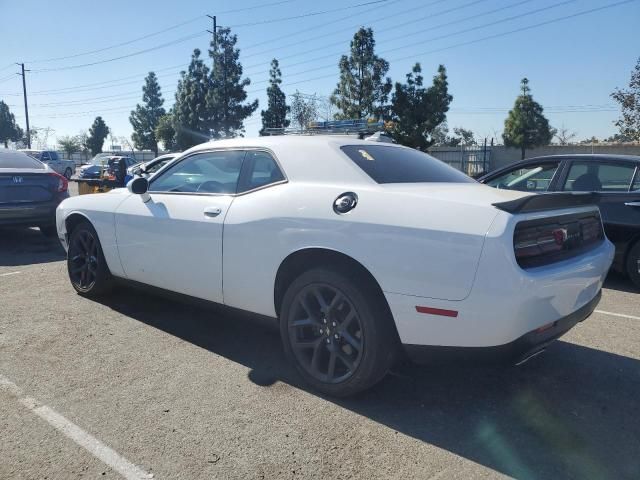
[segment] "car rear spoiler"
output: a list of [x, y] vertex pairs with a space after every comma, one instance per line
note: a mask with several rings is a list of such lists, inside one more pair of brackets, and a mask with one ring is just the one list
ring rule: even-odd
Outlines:
[[561, 193], [548, 193], [536, 194], [509, 201], [491, 204], [499, 209], [513, 214], [578, 207], [596, 204], [598, 200], [598, 193], [594, 192], [565, 192]]

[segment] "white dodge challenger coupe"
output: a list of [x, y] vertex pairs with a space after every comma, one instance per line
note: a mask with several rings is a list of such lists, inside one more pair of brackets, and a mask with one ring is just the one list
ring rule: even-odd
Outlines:
[[149, 178], [135, 177], [124, 190], [69, 198], [57, 208], [58, 235], [68, 254], [68, 272], [72, 285], [81, 295], [106, 295], [115, 278], [132, 281], [278, 319], [284, 350], [308, 384], [325, 393], [342, 396], [364, 390], [383, 378], [399, 351], [421, 361], [461, 354], [504, 357], [516, 363], [542, 351], [546, 345], [592, 314], [599, 300], [602, 284], [615, 252], [604, 234], [598, 208], [591, 205], [591, 194], [550, 194], [534, 196], [485, 186], [424, 153], [395, 145], [328, 136], [282, 136], [209, 142], [190, 149]]

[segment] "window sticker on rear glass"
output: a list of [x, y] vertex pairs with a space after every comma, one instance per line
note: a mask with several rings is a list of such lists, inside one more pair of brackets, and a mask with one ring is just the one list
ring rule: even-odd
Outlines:
[[358, 151], [364, 159], [368, 160], [369, 161], [375, 161], [375, 159], [365, 150], [359, 149]]

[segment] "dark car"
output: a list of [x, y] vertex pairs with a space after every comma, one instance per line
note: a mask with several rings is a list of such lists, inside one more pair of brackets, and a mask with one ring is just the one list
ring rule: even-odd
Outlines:
[[38, 226], [43, 233], [48, 236], [56, 236], [55, 217], [55, 211], [60, 202], [69, 196], [67, 179], [54, 171], [41, 162], [22, 152], [7, 150], [0, 150], [0, 226]]
[[640, 288], [640, 156], [581, 154], [538, 157], [511, 164], [481, 177], [479, 181], [493, 187], [536, 193], [564, 191], [579, 192], [598, 192], [598, 204], [603, 219], [606, 235], [615, 244], [616, 252], [613, 267], [617, 271], [627, 274], [634, 284]]

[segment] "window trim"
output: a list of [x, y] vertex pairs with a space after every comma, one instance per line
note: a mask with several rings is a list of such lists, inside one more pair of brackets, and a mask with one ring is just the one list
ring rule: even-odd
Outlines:
[[[207, 196], [219, 197], [224, 196], [238, 197], [264, 189], [290, 182], [279, 160], [273, 151], [264, 147], [237, 147], [213, 147], [192, 152], [179, 158], [174, 159], [166, 164], [154, 174], [150, 182], [148, 193], [153, 194], [180, 195]], [[228, 152], [233, 151], [245, 152], [245, 158], [243, 158], [236, 187], [238, 189], [245, 165], [246, 154], [250, 151], [262, 151], [269, 154], [275, 162], [283, 176], [284, 180], [261, 186], [257, 188], [239, 193], [230, 193], [196, 192], [174, 192], [156, 191], [152, 190], [152, 186], [155, 181], [162, 176], [165, 170], [178, 165], [187, 159], [195, 155], [206, 153]]]
[[617, 166], [630, 166], [633, 170], [630, 181], [625, 191], [615, 191], [599, 190], [598, 194], [615, 194], [613, 195], [628, 194], [635, 190], [631, 190], [636, 176], [640, 174], [640, 167], [635, 162], [624, 160], [605, 159], [589, 160], [582, 160], [578, 158], [572, 158], [565, 161], [567, 162], [566, 166], [564, 170], [563, 175], [557, 187], [556, 191], [561, 192], [572, 192], [572, 190], [565, 190], [565, 186], [569, 176], [572, 167], [574, 163], [583, 164], [592, 164], [601, 165], [603, 164]]
[[[636, 165], [636, 168], [631, 180], [630, 188], [629, 192], [633, 192], [640, 191], [640, 165]], [[638, 189], [633, 189], [633, 188], [637, 181], [638, 183]]]

